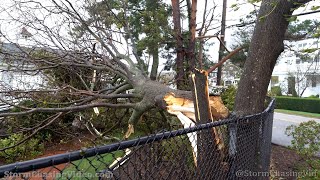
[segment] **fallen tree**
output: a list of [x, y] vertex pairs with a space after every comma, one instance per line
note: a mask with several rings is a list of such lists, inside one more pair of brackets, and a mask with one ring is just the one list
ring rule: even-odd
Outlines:
[[[131, 108], [131, 114], [128, 120], [128, 130], [123, 138], [127, 138], [134, 132], [134, 128], [145, 112], [154, 108], [165, 110], [172, 113], [178, 111], [195, 122], [191, 91], [185, 91], [171, 88], [167, 85], [154, 80], [154, 73], [151, 79], [145, 68], [145, 63], [138, 54], [136, 40], [131, 29], [129, 18], [130, 10], [127, 2], [111, 2], [117, 4], [118, 9], [111, 8], [109, 2], [104, 2], [105, 8], [109, 10], [107, 15], [111, 20], [110, 24], [101, 20], [101, 14], [93, 13], [93, 17], [89, 16], [74, 4], [69, 1], [54, 1], [49, 5], [45, 5], [39, 2], [20, 3], [12, 0], [13, 5], [20, 5], [15, 11], [19, 12], [17, 16], [10, 13], [9, 9], [5, 10], [11, 16], [11, 21], [23, 26], [24, 42], [28, 45], [9, 43], [8, 47], [3, 46], [1, 53], [5, 56], [3, 61], [9, 66], [3, 71], [20, 73], [43, 77], [45, 83], [41, 84], [35, 89], [18, 89], [9, 86], [2, 89], [0, 100], [5, 103], [17, 108], [20, 111], [0, 113], [0, 117], [20, 116], [37, 113], [50, 113], [49, 119], [44, 119], [40, 127], [30, 129], [30, 134], [22, 141], [16, 144], [22, 143], [42, 129], [48, 126], [64, 115], [91, 109], [93, 114], [99, 114], [99, 107], [110, 108]], [[213, 97], [210, 101], [211, 108], [216, 119], [227, 117], [229, 113], [219, 97]], [[21, 104], [12, 103], [11, 99], [31, 100], [35, 103], [28, 106]], [[92, 124], [90, 120], [86, 127], [99, 136], [103, 135]], [[123, 52], [119, 52], [119, 45], [125, 44], [128, 48]], [[70, 31], [71, 36], [59, 34], [66, 28]], [[4, 35], [7, 41], [11, 42], [10, 35]], [[113, 26], [114, 22], [120, 23], [118, 28]], [[37, 8], [32, 12], [26, 11], [33, 7]], [[40, 12], [47, 16], [38, 16]], [[194, 16], [195, 4], [192, 8]], [[88, 6], [96, 7], [95, 3]], [[57, 20], [52, 24], [53, 18]], [[70, 25], [69, 30], [65, 25]], [[124, 13], [119, 13], [119, 9]], [[12, 148], [8, 147], [0, 150]], [[32, 22], [28, 23], [31, 18]]]
[[[2, 50], [6, 63], [10, 65], [7, 71], [19, 71], [29, 74], [41, 74], [49, 83], [43, 88], [35, 89], [3, 89], [1, 93], [10, 97], [21, 99], [31, 99], [43, 104], [49, 104], [51, 107], [27, 107], [11, 103], [6, 98], [1, 98], [1, 102], [20, 108], [22, 111], [1, 113], [0, 117], [15, 116], [41, 112], [53, 113], [52, 117], [45, 120], [45, 124], [37, 129], [32, 129], [33, 133], [49, 124], [63, 114], [91, 109], [97, 107], [120, 108], [128, 108], [132, 109], [131, 115], [128, 121], [128, 130], [124, 138], [129, 137], [134, 131], [134, 127], [145, 112], [153, 108], [165, 109], [174, 114], [173, 110], [180, 112], [189, 119], [195, 119], [192, 105], [193, 99], [191, 92], [174, 89], [158, 82], [151, 80], [145, 68], [144, 63], [137, 51], [136, 37], [132, 35], [128, 21], [130, 14], [126, 3], [118, 3], [122, 11], [114, 11], [110, 8], [108, 12], [112, 20], [118, 22], [119, 27], [114, 26], [111, 22], [92, 21], [83, 10], [67, 0], [63, 2], [52, 0], [52, 5], [46, 6], [38, 2], [21, 3], [17, 15], [10, 14], [10, 10], [5, 10], [11, 15], [12, 19], [31, 29], [35, 35], [25, 37], [33, 43], [34, 47], [25, 47], [16, 45], [18, 51]], [[261, 5], [260, 14], [251, 43], [248, 58], [245, 65], [245, 70], [241, 79], [236, 100], [235, 112], [239, 115], [261, 112], [264, 106], [264, 102], [268, 84], [277, 58], [283, 49], [283, 40], [288, 21], [286, 16], [290, 16], [294, 9], [309, 1], [307, 0], [284, 1], [279, 0], [275, 3], [265, 0]], [[56, 68], [61, 68], [78, 78], [77, 85], [69, 84], [65, 81], [56, 82], [55, 78], [60, 75], [49, 73]], [[217, 96], [216, 99], [210, 100], [212, 115], [223, 119], [229, 114]], [[81, 28], [80, 35], [73, 36], [61, 35], [67, 25], [72, 29]], [[53, 98], [62, 96], [67, 97], [58, 103]], [[119, 49], [119, 45], [127, 46], [122, 53]], [[49, 96], [52, 101], [45, 101], [42, 96]], [[76, 70], [82, 68], [87, 69], [90, 73]], [[10, 36], [4, 34], [4, 38], [10, 41]], [[52, 24], [53, 17], [61, 21], [56, 21]], [[34, 11], [26, 11], [33, 7], [36, 7]], [[12, 1], [15, 5], [20, 2]], [[52, 19], [47, 20], [50, 14]], [[40, 17], [39, 13], [45, 14]]]

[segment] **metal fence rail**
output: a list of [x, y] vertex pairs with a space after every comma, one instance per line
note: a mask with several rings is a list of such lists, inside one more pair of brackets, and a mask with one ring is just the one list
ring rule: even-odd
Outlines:
[[[194, 127], [165, 132], [135, 139], [107, 145], [85, 149], [68, 153], [51, 156], [32, 160], [5, 165], [0, 167], [0, 178], [5, 178], [12, 179], [18, 177], [21, 179], [265, 179], [270, 166], [271, 139], [274, 103], [273, 99], [267, 108], [264, 112], [257, 114], [239, 118], [235, 117], [219, 121], [204, 124], [200, 124]], [[219, 138], [213, 138], [213, 134], [219, 135]]]

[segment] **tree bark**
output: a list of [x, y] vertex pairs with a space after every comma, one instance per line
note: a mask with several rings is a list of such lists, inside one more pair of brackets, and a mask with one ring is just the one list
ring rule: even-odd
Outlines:
[[185, 75], [184, 68], [184, 52], [182, 38], [181, 30], [180, 15], [180, 9], [179, 0], [171, 0], [172, 4], [173, 15], [174, 31], [176, 42], [176, 50], [177, 54], [176, 63], [176, 74], [177, 72], [176, 79], [177, 89], [184, 89], [185, 84], [184, 83], [184, 73]]
[[152, 50], [153, 63], [152, 66], [150, 75], [150, 79], [152, 80], [156, 80], [158, 72], [157, 69], [158, 71], [159, 61], [159, 53], [158, 46], [156, 46], [156, 48]]
[[[215, 168], [223, 165], [223, 149], [224, 147], [223, 140], [218, 132], [218, 128], [214, 127], [209, 129], [203, 130], [197, 133], [197, 175], [198, 179], [217, 179], [221, 176], [222, 170]], [[193, 94], [193, 100], [195, 112], [196, 124], [202, 124], [214, 121], [216, 117], [214, 119], [210, 105], [210, 101], [208, 89], [208, 73], [205, 71], [201, 71], [196, 69], [192, 75], [193, 88], [192, 92]], [[214, 160], [209, 158], [211, 156], [212, 152], [216, 152]]]
[[188, 72], [192, 71], [195, 67], [195, 43], [196, 25], [196, 20], [197, 4], [197, 0], [192, 0], [192, 4], [190, 6], [190, 1], [187, 1], [189, 5], [188, 8], [189, 24], [189, 28], [190, 34], [189, 39], [188, 51], [186, 55], [187, 56], [186, 59], [188, 60], [188, 64], [187, 71]]
[[292, 15], [294, 9], [310, 1], [311, 0], [297, 0], [293, 1], [279, 0], [263, 0], [261, 6], [249, 50], [249, 53], [245, 65], [244, 73], [242, 74], [235, 102], [235, 111], [237, 115], [245, 115], [257, 113], [263, 111], [264, 107], [264, 103], [268, 85], [270, 81], [271, 75], [278, 57], [284, 49], [284, 45], [283, 41], [285, 38], [285, 33], [289, 23], [287, 20], [288, 16]]

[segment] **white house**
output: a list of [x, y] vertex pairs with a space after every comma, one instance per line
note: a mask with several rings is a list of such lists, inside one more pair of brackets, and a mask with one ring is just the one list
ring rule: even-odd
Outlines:
[[[33, 65], [28, 65], [22, 61], [16, 60], [7, 54], [16, 54], [20, 58], [21, 52], [18, 45], [14, 43], [5, 43], [1, 42], [0, 45], [0, 98], [15, 104], [18, 100], [7, 94], [6, 92], [11, 92], [17, 90], [27, 90], [25, 91], [32, 90], [41, 89], [41, 87], [45, 82], [41, 74], [36, 72], [28, 71], [23, 71], [18, 68], [22, 68], [31, 67], [32, 70]], [[0, 100], [0, 111], [6, 111], [10, 106]]]
[[[222, 66], [222, 70], [221, 77], [223, 86], [225, 87], [233, 85], [233, 86], [237, 86], [239, 82], [242, 71], [241, 68], [236, 65], [233, 64], [233, 63], [226, 61]], [[214, 88], [216, 87], [217, 79], [217, 69], [210, 74], [209, 75], [209, 86], [210, 88]]]
[[[11, 43], [0, 43], [0, 90], [8, 89], [13, 90], [15, 89], [24, 90], [40, 88], [38, 87], [43, 83], [43, 79], [39, 73], [30, 71], [26, 72], [20, 71], [17, 67], [22, 66], [25, 68], [29, 66], [32, 68], [32, 65], [22, 64], [24, 62], [21, 62], [13, 60], [9, 60], [9, 61], [14, 62], [8, 64], [6, 54], [9, 54], [14, 53], [18, 54], [20, 50], [17, 44]], [[12, 67], [13, 66], [11, 65], [16, 66], [16, 67]]]
[[313, 95], [320, 95], [320, 61], [319, 57], [320, 53], [320, 43], [318, 39], [306, 39], [298, 41], [290, 42], [285, 42], [287, 48], [285, 52], [279, 57], [276, 65], [273, 72], [271, 80], [269, 85], [269, 89], [274, 86], [278, 86], [282, 89], [282, 94], [287, 95], [292, 95], [296, 92], [298, 96], [307, 97]]

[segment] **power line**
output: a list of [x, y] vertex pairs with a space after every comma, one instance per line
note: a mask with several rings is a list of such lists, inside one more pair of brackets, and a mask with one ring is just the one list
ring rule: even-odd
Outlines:
[[290, 16], [299, 16], [311, 14], [318, 13], [320, 12], [320, 10], [316, 10], [318, 11], [314, 11], [302, 13], [293, 15]]
[[[316, 10], [318, 11], [314, 11], [302, 13], [291, 15], [289, 15], [287, 16], [294, 17], [306, 15], [317, 13], [319, 13], [320, 11], [320, 10]], [[253, 24], [257, 21], [249, 21], [251, 22], [243, 23], [235, 24], [228, 27], [235, 27], [233, 26], [240, 27], [244, 27], [244, 26]]]

